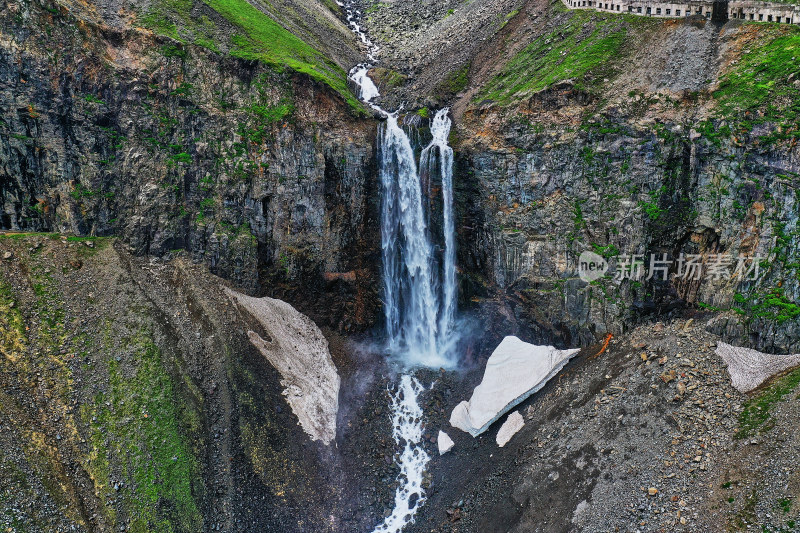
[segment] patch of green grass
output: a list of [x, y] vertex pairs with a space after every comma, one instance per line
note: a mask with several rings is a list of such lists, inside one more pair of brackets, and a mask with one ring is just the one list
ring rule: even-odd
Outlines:
[[39, 236], [49, 237], [54, 239], [59, 237], [59, 233], [32, 232], [5, 232], [0, 234], [0, 239], [24, 240], [30, 237]]
[[468, 78], [469, 66], [464, 66], [449, 74], [443, 81], [439, 83], [435, 89], [435, 92], [441, 96], [450, 95], [454, 95], [465, 89], [469, 80]]
[[757, 29], [764, 35], [748, 45], [733, 68], [721, 77], [718, 88], [713, 94], [721, 117], [738, 119], [740, 129], [749, 130], [753, 124], [768, 122], [776, 123], [780, 128], [767, 141], [800, 137], [798, 122], [800, 115], [800, 88], [794, 84], [794, 74], [800, 71], [800, 29], [792, 25], [766, 25]]
[[333, 88], [356, 110], [363, 107], [348, 88], [344, 70], [318, 51], [281, 26], [261, 11], [245, 0], [204, 0], [205, 3], [234, 25], [240, 32], [232, 37], [231, 55], [247, 59], [259, 60], [277, 67], [287, 66]]
[[171, 155], [170, 158], [173, 162], [178, 163], [182, 163], [189, 164], [193, 161], [191, 155], [185, 152], [181, 152], [176, 154]]
[[182, 40], [178, 30], [178, 26], [177, 22], [184, 27], [191, 24], [191, 19], [189, 15], [193, 4], [193, 0], [158, 0], [149, 4], [148, 11], [140, 18], [143, 26], [159, 34], [168, 36], [176, 40]]
[[85, 198], [91, 198], [99, 195], [100, 191], [93, 190], [88, 188], [84, 186], [80, 183], [76, 183], [75, 188], [68, 193], [74, 200], [78, 201]]
[[500, 26], [500, 30], [501, 29], [507, 25], [519, 12], [517, 8], [509, 13], [504, 17], [502, 22]]
[[562, 15], [567, 19], [548, 35], [539, 38], [515, 55], [478, 95], [478, 100], [492, 100], [506, 105], [525, 95], [537, 92], [563, 80], [573, 79], [578, 89], [591, 91], [596, 82], [612, 75], [616, 68], [617, 60], [624, 55], [624, 44], [629, 43], [629, 28], [656, 27], [660, 22], [631, 15], [608, 15], [585, 11], [575, 11]]
[[596, 243], [592, 243], [591, 245], [594, 252], [598, 254], [607, 259], [619, 255], [620, 251], [618, 247], [612, 243], [604, 246], [602, 246]]
[[[348, 88], [345, 71], [322, 53], [293, 34], [247, 0], [201, 0], [233, 26], [233, 32], [217, 28], [216, 24], [207, 16], [197, 17], [191, 13], [196, 0], [153, 0], [140, 20], [143, 25], [155, 32], [185, 43], [191, 42], [220, 54], [220, 39], [231, 33], [229, 51], [231, 55], [245, 59], [262, 61], [280, 70], [286, 67], [308, 75], [315, 80], [331, 87], [343, 97], [355, 110], [364, 111], [363, 106]], [[186, 60], [187, 51], [180, 45], [168, 44], [162, 48], [162, 54], [168, 57], [179, 57]]]
[[377, 67], [371, 71], [371, 76], [375, 83], [382, 87], [390, 89], [403, 85], [408, 77], [403, 74], [394, 70], [382, 67]]
[[796, 389], [800, 382], [800, 368], [798, 368], [778, 380], [756, 396], [745, 402], [743, 411], [739, 414], [739, 430], [735, 435], [738, 440], [769, 430], [773, 425], [766, 423], [771, 420], [770, 411], [775, 404]]
[[24, 350], [27, 343], [24, 320], [18, 308], [10, 286], [0, 277], [0, 355], [8, 359], [13, 361], [20, 357]]
[[106, 104], [103, 100], [97, 97], [90, 93], [84, 96], [84, 100], [90, 103], [96, 103], [102, 105]]
[[287, 118], [294, 112], [295, 108], [293, 101], [286, 99], [282, 99], [279, 103], [272, 105], [264, 105], [254, 104], [248, 107], [248, 110], [259, 117], [268, 124], [279, 122]]
[[[192, 532], [201, 530], [202, 518], [196, 500], [200, 487], [196, 485], [200, 471], [199, 464], [183, 431], [183, 427], [194, 422], [179, 410], [176, 384], [167, 371], [160, 351], [147, 333], [143, 331], [125, 340], [123, 348], [130, 350], [134, 367], [125, 369], [119, 360], [111, 357], [107, 363], [108, 389], [95, 395], [93, 406], [85, 405], [82, 409], [82, 418], [89, 426], [91, 448], [88, 466], [98, 492], [105, 499], [117, 493], [111, 482], [121, 474], [128, 483], [119, 489], [126, 503], [129, 524], [128, 532]], [[111, 519], [115, 516], [113, 509], [105, 508]]]
[[775, 287], [768, 291], [764, 292], [757, 292], [746, 297], [738, 293], [734, 294], [734, 302], [739, 305], [734, 310], [750, 319], [755, 318], [759, 318], [783, 324], [800, 316], [800, 307], [793, 301], [785, 296], [781, 288]]

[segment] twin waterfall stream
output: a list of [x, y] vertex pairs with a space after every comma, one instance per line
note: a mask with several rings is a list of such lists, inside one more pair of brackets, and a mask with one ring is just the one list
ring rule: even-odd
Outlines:
[[[378, 150], [380, 163], [383, 294], [387, 351], [404, 372], [391, 399], [394, 442], [402, 449], [396, 460], [400, 470], [393, 511], [373, 532], [399, 533], [410, 522], [425, 500], [423, 476], [430, 457], [422, 447], [423, 415], [418, 399], [424, 388], [412, 371], [419, 367], [453, 367], [456, 361], [454, 356], [456, 300], [454, 219], [453, 214], [453, 152], [447, 141], [451, 125], [447, 108], [439, 110], [431, 121], [432, 140], [422, 151], [417, 165], [414, 148], [408, 135], [398, 123], [399, 111], [387, 112], [372, 101], [379, 96], [379, 91], [367, 74], [372, 64], [364, 63], [353, 68], [348, 77], [358, 85], [360, 99], [387, 119], [380, 125]], [[361, 13], [355, 5], [350, 2], [344, 5], [348, 24], [368, 49], [368, 62], [377, 61], [378, 47], [371, 42], [359, 25]], [[433, 221], [435, 195], [433, 181], [438, 176], [441, 180], [441, 229]]]

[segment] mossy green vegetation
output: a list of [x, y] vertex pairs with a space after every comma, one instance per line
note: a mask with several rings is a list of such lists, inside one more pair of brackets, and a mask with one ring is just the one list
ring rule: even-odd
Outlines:
[[371, 78], [381, 87], [389, 89], [398, 87], [404, 84], [407, 78], [404, 74], [394, 70], [382, 67], [377, 67], [371, 71]]
[[454, 95], [460, 92], [466, 88], [469, 80], [468, 76], [469, 70], [469, 65], [460, 68], [452, 72], [441, 82], [437, 86], [434, 92], [440, 96]]
[[736, 64], [721, 78], [718, 89], [712, 94], [717, 106], [717, 113], [720, 118], [732, 119], [738, 122], [738, 131], [748, 131], [756, 124], [769, 122], [777, 125], [777, 129], [764, 140], [769, 141], [800, 137], [800, 87], [797, 83], [797, 74], [800, 70], [800, 29], [792, 25], [758, 25], [753, 31], [759, 31], [759, 38], [749, 43]]
[[580, 90], [591, 91], [601, 80], [612, 75], [624, 50], [623, 44], [630, 43], [629, 30], [633, 28], [642, 29], [657, 26], [659, 21], [631, 15], [602, 14], [589, 11], [574, 11], [560, 15], [566, 19], [549, 34], [539, 38], [515, 55], [493, 79], [489, 81], [478, 96], [479, 100], [494, 100], [501, 104], [510, 104], [527, 94], [537, 92], [563, 80], [572, 79]]
[[25, 333], [25, 325], [21, 314], [17, 306], [9, 285], [0, 277], [0, 356], [12, 361], [17, 360], [25, 348], [27, 341]]
[[[92, 448], [87, 465], [97, 490], [106, 499], [119, 490], [127, 503], [128, 531], [139, 533], [152, 532], [192, 532], [201, 530], [202, 519], [197, 502], [202, 489], [197, 483], [200, 466], [185, 435], [185, 427], [199, 427], [199, 414], [189, 406], [179, 410], [181, 403], [177, 397], [177, 386], [167, 369], [161, 352], [146, 331], [142, 330], [127, 338], [118, 346], [113, 343], [110, 323], [104, 336], [106, 351], [128, 350], [136, 366], [125, 368], [119, 358], [111, 358], [106, 362], [108, 382], [104, 390], [95, 394], [93, 404], [82, 405], [81, 418], [90, 430], [88, 441]], [[114, 478], [128, 480], [129, 485], [113, 487]], [[116, 515], [115, 509], [107, 505], [106, 513], [112, 521]]]
[[796, 389], [800, 383], [800, 368], [799, 368], [780, 378], [756, 396], [745, 402], [743, 411], [739, 414], [739, 427], [735, 438], [742, 439], [768, 430], [772, 427], [770, 411], [775, 404]]
[[[246, 0], [203, 0], [203, 3], [215, 11], [233, 27], [234, 31], [227, 46], [231, 55], [245, 59], [261, 61], [278, 69], [288, 68], [306, 74], [316, 81], [326, 84], [336, 91], [355, 109], [361, 110], [362, 106], [349, 89], [345, 71], [322, 53], [283, 27], [265, 13]], [[212, 20], [205, 16], [199, 18], [192, 15], [195, 0], [159, 0], [151, 5], [142, 19], [143, 25], [156, 32], [184, 42], [191, 42], [218, 52], [220, 48], [218, 41], [225, 32], [220, 31]]]
[[304, 73], [316, 80], [325, 83], [337, 91], [350, 103], [356, 107], [361, 106], [347, 86], [346, 73], [320, 52], [304, 42], [245, 0], [204, 0], [207, 4], [243, 32], [233, 36], [231, 54], [246, 59], [257, 59], [277, 67], [287, 66], [298, 72]]
[[732, 309], [750, 320], [757, 318], [781, 324], [800, 316], [800, 306], [786, 296], [778, 286], [771, 289], [756, 292], [746, 297], [739, 293], [735, 293]]

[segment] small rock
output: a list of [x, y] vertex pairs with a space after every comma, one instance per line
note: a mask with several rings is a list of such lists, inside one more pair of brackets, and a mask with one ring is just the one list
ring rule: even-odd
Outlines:
[[438, 434], [437, 445], [438, 443], [439, 454], [443, 455], [448, 452], [454, 447], [454, 443], [447, 433], [440, 430]]
[[669, 383], [676, 378], [676, 373], [674, 369], [673, 369], [668, 372], [663, 373], [660, 375], [660, 379], [665, 383]]
[[3, 259], [5, 260], [9, 260], [13, 258], [13, 254], [11, 251], [7, 251], [3, 253]]
[[658, 492], [657, 488], [653, 487], [650, 487], [648, 490], [648, 494], [651, 496], [654, 496], [659, 493]]

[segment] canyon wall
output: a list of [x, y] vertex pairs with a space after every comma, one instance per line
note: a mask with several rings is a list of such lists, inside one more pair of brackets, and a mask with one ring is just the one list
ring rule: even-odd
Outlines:
[[[179, 250], [250, 292], [289, 297], [307, 306], [312, 315], [319, 298], [305, 298], [313, 292], [330, 293], [331, 298], [316, 309], [317, 319], [336, 328], [357, 329], [369, 323], [375, 306], [371, 282], [376, 270], [377, 228], [370, 222], [376, 215], [373, 148], [376, 124], [351, 96], [341, 94], [309, 75], [154, 34], [144, 28], [108, 26], [105, 20], [92, 21], [58, 3], [18, 2], [0, 16], [0, 229], [120, 236], [134, 253], [166, 256]], [[345, 84], [342, 67], [330, 66], [339, 84]], [[327, 282], [325, 273], [350, 273]]]

